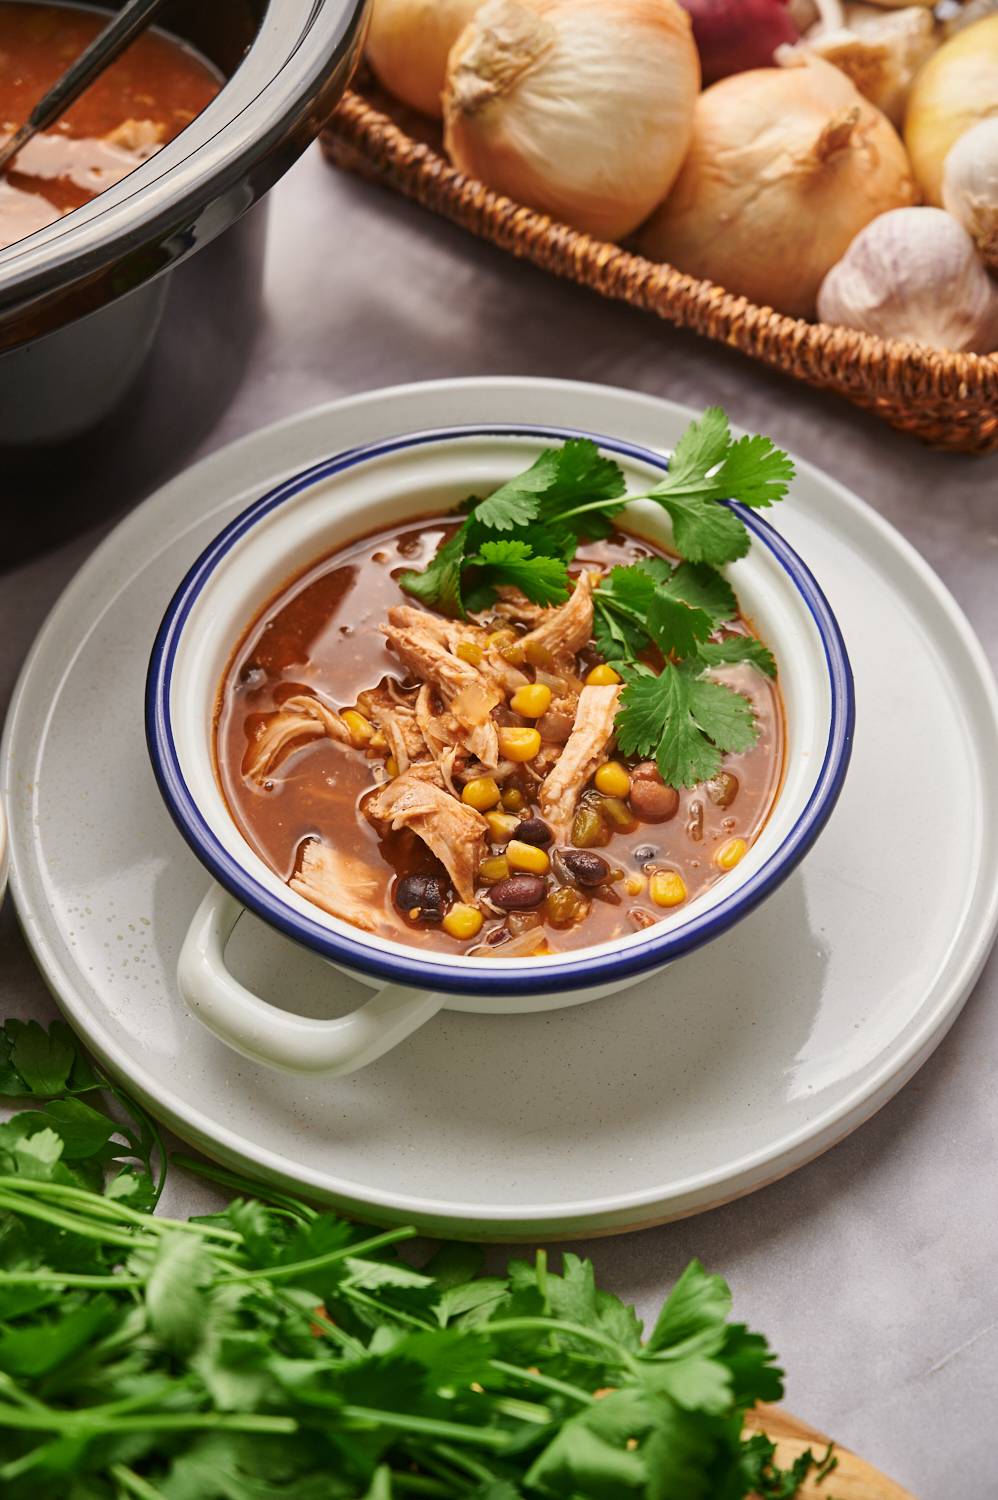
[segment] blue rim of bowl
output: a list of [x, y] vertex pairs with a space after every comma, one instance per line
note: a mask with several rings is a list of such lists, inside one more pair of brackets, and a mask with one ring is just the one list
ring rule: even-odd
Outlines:
[[828, 671], [831, 705], [829, 731], [819, 774], [804, 809], [780, 845], [746, 883], [709, 910], [675, 927], [655, 924], [646, 941], [621, 951], [595, 955], [586, 950], [539, 970], [471, 969], [461, 962], [426, 961], [379, 952], [375, 943], [336, 932], [296, 910], [249, 874], [209, 827], [183, 777], [172, 727], [170, 701], [173, 671], [186, 620], [205, 586], [235, 544], [262, 519], [315, 484], [362, 464], [401, 451], [436, 443], [488, 437], [524, 437], [558, 441], [588, 437], [603, 450], [666, 471], [668, 458], [638, 445], [575, 428], [543, 425], [498, 423], [486, 426], [475, 424], [430, 429], [348, 449], [287, 479], [241, 512], [207, 546], [185, 576], [166, 611], [152, 649], [146, 687], [146, 737], [156, 783], [179, 830], [209, 873], [246, 907], [278, 931], [340, 965], [389, 983], [455, 994], [485, 996], [542, 995], [592, 987], [657, 969], [720, 935], [772, 894], [797, 866], [825, 826], [842, 789], [852, 749], [855, 709], [852, 671], [841, 632], [825, 596], [807, 566], [777, 531], [750, 509], [725, 501], [784, 569], [807, 606], [820, 637]]

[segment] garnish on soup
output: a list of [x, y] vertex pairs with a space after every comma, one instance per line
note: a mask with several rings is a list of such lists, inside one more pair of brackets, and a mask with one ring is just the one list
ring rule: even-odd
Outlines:
[[[725, 498], [760, 507], [781, 499], [794, 472], [790, 460], [763, 437], [732, 440], [724, 413], [714, 408], [683, 434], [662, 482], [640, 496], [627, 494], [621, 469], [586, 439], [544, 451], [527, 471], [453, 515], [378, 532], [323, 559], [289, 585], [247, 633], [227, 671], [219, 701], [217, 751], [220, 780], [236, 822], [260, 854], [300, 895], [358, 927], [426, 947], [495, 956], [530, 955], [598, 943], [649, 926], [697, 896], [739, 863], [770, 813], [782, 772], [783, 724], [774, 657], [739, 614], [737, 598], [719, 568], [748, 551], [750, 535]], [[670, 513], [676, 556], [620, 528], [622, 507], [637, 498], [657, 501]]]

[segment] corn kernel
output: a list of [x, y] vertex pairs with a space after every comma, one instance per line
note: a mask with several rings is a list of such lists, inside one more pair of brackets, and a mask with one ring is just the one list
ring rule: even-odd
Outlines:
[[509, 787], [503, 791], [501, 800], [503, 808], [509, 813], [518, 812], [524, 807], [525, 798], [521, 790], [516, 787]]
[[483, 915], [476, 907], [462, 903], [455, 903], [443, 918], [442, 926], [449, 935], [458, 940], [467, 940], [476, 936], [483, 925]]
[[357, 748], [361, 748], [370, 743], [375, 733], [374, 728], [368, 719], [356, 710], [348, 709], [341, 714], [341, 718], [347, 727], [353, 744]]
[[368, 749], [374, 751], [380, 751], [388, 748], [388, 742], [386, 737], [381, 730], [376, 730], [372, 735], [368, 743]]
[[593, 667], [586, 676], [585, 681], [586, 685], [610, 685], [620, 683], [621, 677], [610, 664], [602, 663]]
[[739, 863], [746, 853], [748, 848], [747, 842], [741, 838], [731, 838], [719, 847], [715, 855], [715, 862], [723, 871], [730, 871]]
[[491, 841], [497, 844], [504, 844], [514, 835], [520, 824], [520, 819], [510, 813], [495, 811], [486, 812], [486, 819], [489, 829]]
[[399, 775], [399, 768], [397, 760], [394, 756], [388, 756], [386, 763], [386, 768], [389, 778], [393, 779]]
[[540, 875], [546, 874], [550, 867], [550, 861], [546, 850], [513, 838], [506, 847], [506, 859], [511, 870]]
[[496, 631], [487, 636], [486, 643], [492, 647], [498, 647], [504, 645], [510, 645], [517, 640], [515, 631], [505, 628]]
[[485, 812], [495, 806], [500, 801], [500, 790], [493, 777], [479, 777], [471, 780], [464, 786], [462, 794], [462, 801], [480, 812]]
[[515, 727], [500, 727], [498, 733], [500, 751], [503, 757], [516, 762], [527, 762], [536, 757], [541, 747], [541, 735], [535, 728]]
[[594, 779], [596, 788], [601, 792], [609, 796], [620, 799], [628, 797], [631, 780], [627, 771], [623, 765], [615, 761], [608, 761], [597, 769]]
[[525, 717], [537, 719], [546, 713], [551, 704], [552, 694], [550, 687], [544, 684], [528, 684], [518, 689], [511, 698], [510, 706], [513, 711]]
[[652, 875], [649, 885], [649, 891], [652, 901], [660, 907], [670, 908], [682, 904], [687, 898], [687, 888], [681, 875], [673, 871], [658, 871]]
[[494, 856], [485, 858], [479, 866], [478, 874], [482, 881], [491, 884], [501, 880], [505, 880], [510, 875], [510, 865], [506, 856]]
[[460, 641], [455, 650], [455, 655], [469, 664], [476, 666], [480, 665], [483, 655], [481, 648], [478, 644], [468, 641]]
[[646, 880], [643, 875], [635, 874], [631, 874], [625, 880], [625, 891], [629, 896], [634, 897], [640, 895], [645, 890]]

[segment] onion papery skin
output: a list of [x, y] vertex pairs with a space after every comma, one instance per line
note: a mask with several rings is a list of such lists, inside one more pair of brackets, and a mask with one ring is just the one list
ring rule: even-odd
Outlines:
[[908, 100], [904, 129], [905, 143], [926, 202], [941, 207], [945, 157], [958, 139], [979, 120], [998, 115], [998, 13], [958, 31], [931, 56], [916, 75]]
[[694, 106], [700, 83], [699, 61], [688, 15], [675, 0], [532, 0], [529, 9], [515, 0], [487, 0], [457, 42], [449, 59], [444, 109], [446, 150], [456, 167], [511, 198], [602, 239], [617, 240], [631, 233], [665, 196], [677, 175], [692, 134]]
[[915, 202], [916, 190], [907, 155], [895, 129], [840, 71], [818, 59], [796, 56], [792, 66], [755, 70], [725, 79], [704, 91], [697, 104], [693, 142], [673, 191], [638, 236], [643, 253], [790, 316], [811, 318], [821, 281], [861, 229], [879, 214]]
[[442, 100], [448, 55], [454, 43], [481, 4], [481, 0], [374, 0], [366, 46], [366, 56], [380, 83], [398, 99], [428, 116], [439, 118], [442, 114]]

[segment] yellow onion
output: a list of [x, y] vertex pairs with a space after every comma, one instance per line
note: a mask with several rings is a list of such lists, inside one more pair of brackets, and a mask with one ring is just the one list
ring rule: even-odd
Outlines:
[[533, 0], [529, 8], [515, 0], [487, 0], [458, 40], [449, 58], [444, 107], [446, 148], [456, 166], [516, 200], [602, 238], [617, 239], [634, 230], [668, 191], [679, 169], [691, 135], [693, 108], [701, 77], [689, 16], [675, 0]]
[[926, 202], [941, 207], [945, 157], [960, 136], [980, 120], [998, 114], [998, 13], [956, 32], [927, 61], [916, 76], [909, 97], [904, 129], [905, 143]]
[[880, 213], [913, 203], [916, 192], [904, 148], [894, 128], [839, 69], [806, 54], [791, 52], [784, 67], [753, 70], [720, 81], [702, 94], [697, 104], [693, 142], [673, 191], [643, 230], [638, 240], [645, 253], [791, 316], [811, 316], [821, 281], [860, 230]]
[[440, 118], [447, 59], [452, 46], [479, 6], [482, 0], [374, 0], [365, 54], [380, 82], [394, 96], [425, 114]]

